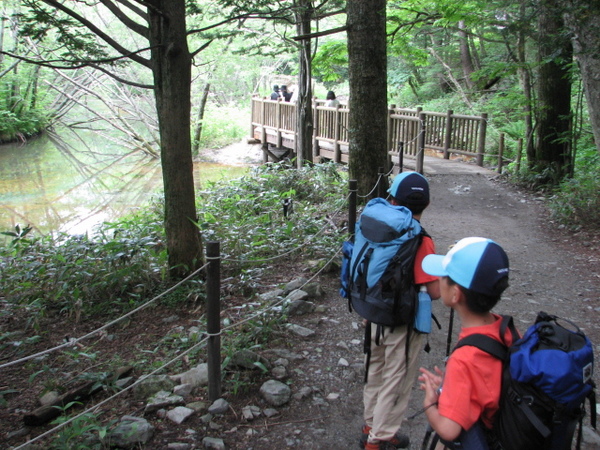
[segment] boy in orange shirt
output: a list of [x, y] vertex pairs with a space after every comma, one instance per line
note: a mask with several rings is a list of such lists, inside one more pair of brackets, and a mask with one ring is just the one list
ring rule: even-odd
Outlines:
[[[460, 441], [463, 448], [469, 448], [471, 442], [476, 441], [486, 448], [486, 430], [491, 429], [494, 415], [498, 409], [501, 386], [502, 362], [493, 356], [473, 346], [462, 346], [453, 352], [447, 362], [445, 374], [436, 366], [435, 374], [421, 367], [421, 389], [425, 391], [424, 405], [429, 423], [444, 443], [452, 449], [452, 441]], [[508, 286], [509, 263], [507, 255], [499, 245], [490, 239], [473, 237], [460, 240], [446, 255], [427, 255], [421, 266], [426, 273], [440, 277], [441, 298], [444, 305], [454, 309], [461, 321], [459, 340], [471, 334], [483, 334], [500, 341], [500, 331], [501, 317], [490, 311], [500, 299], [502, 293]], [[512, 342], [512, 334], [507, 330], [504, 340], [509, 346]]]

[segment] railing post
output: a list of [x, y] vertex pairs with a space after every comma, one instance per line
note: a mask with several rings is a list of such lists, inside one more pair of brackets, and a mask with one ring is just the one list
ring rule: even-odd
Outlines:
[[503, 161], [503, 157], [505, 141], [505, 137], [504, 133], [500, 133], [500, 137], [498, 155], [498, 167], [497, 172], [502, 175]]
[[206, 290], [207, 300], [207, 334], [209, 335], [207, 345], [208, 387], [208, 394], [211, 401], [217, 400], [221, 395], [221, 368], [220, 339], [220, 246], [219, 242], [211, 241], [207, 242], [206, 253], [208, 263], [207, 270]]
[[320, 151], [319, 142], [317, 138], [319, 135], [321, 127], [320, 123], [321, 117], [320, 110], [319, 112], [318, 107], [315, 96], [312, 100], [313, 116], [313, 123], [314, 121], [312, 140], [313, 159], [313, 163], [318, 163], [319, 161]]
[[390, 170], [392, 163], [391, 156], [390, 152], [394, 151], [393, 144], [394, 146], [393, 126], [393, 122], [392, 115], [394, 114], [396, 106], [395, 104], [391, 104], [388, 109], [387, 124], [387, 145], [386, 166], [386, 170]]
[[449, 153], [449, 149], [451, 145], [452, 138], [453, 118], [453, 110], [448, 110], [447, 113], [446, 124], [444, 144], [443, 155], [443, 159], [449, 159], [450, 154]]
[[276, 106], [276, 148], [280, 149], [282, 146], [282, 142], [281, 121], [281, 99], [278, 99]]
[[339, 143], [340, 131], [340, 106], [339, 103], [336, 107], [334, 119], [334, 142], [333, 146], [334, 156], [334, 160], [337, 164], [341, 162], [341, 148]]
[[426, 130], [425, 117], [425, 113], [421, 112], [419, 114], [420, 125], [420, 129], [418, 143], [418, 152], [416, 156], [416, 171], [421, 174], [424, 174], [423, 168], [424, 164], [425, 144], [425, 136]]
[[262, 143], [261, 147], [263, 152], [263, 156], [262, 160], [263, 164], [268, 163], [268, 144], [267, 140], [266, 121], [266, 103], [262, 98], [261, 100], [261, 143]]
[[486, 132], [487, 126], [487, 120], [488, 116], [487, 113], [481, 113], [481, 124], [480, 128], [478, 148], [476, 162], [480, 167], [483, 167], [484, 158], [485, 150]]
[[381, 198], [385, 198], [386, 197], [384, 188], [385, 186], [384, 181], [383, 183], [385, 171], [384, 167], [379, 167], [378, 171], [377, 192], [377, 196]]
[[350, 236], [350, 240], [354, 241], [356, 221], [357, 215], [357, 180], [349, 180], [349, 191], [348, 214], [348, 231]]

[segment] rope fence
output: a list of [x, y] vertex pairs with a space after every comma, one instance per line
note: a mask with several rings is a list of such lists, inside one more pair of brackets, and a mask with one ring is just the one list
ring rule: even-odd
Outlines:
[[[208, 387], [209, 399], [213, 401], [221, 397], [221, 365], [220, 340], [224, 333], [238, 328], [244, 324], [270, 313], [281, 306], [285, 300], [284, 298], [263, 307], [237, 322], [221, 328], [220, 321], [220, 270], [222, 262], [248, 263], [267, 262], [287, 256], [292, 252], [304, 248], [328, 227], [329, 222], [316, 233], [292, 250], [268, 259], [254, 260], [221, 259], [219, 242], [206, 242], [206, 259], [207, 263], [179, 282], [135, 309], [78, 338], [72, 339], [61, 345], [0, 365], [0, 369], [19, 364], [74, 345], [93, 336], [144, 309], [196, 276], [203, 270], [207, 270], [207, 282], [206, 286], [207, 296], [207, 322], [206, 331], [201, 334], [202, 338], [192, 346], [149, 373], [141, 376], [132, 384], [39, 435], [16, 447], [12, 450], [26, 449], [29, 445], [57, 432], [85, 415], [96, 412], [99, 408], [134, 388], [147, 378], [157, 374], [203, 345], [207, 344], [207, 361], [209, 378]], [[357, 212], [357, 180], [349, 180], [349, 193], [343, 203], [348, 205], [348, 232], [350, 236], [354, 235]], [[300, 290], [318, 277], [342, 252], [341, 244], [324, 265], [299, 287]], [[373, 193], [378, 187], [382, 178], [391, 174], [381, 171], [375, 186], [367, 196]], [[337, 217], [345, 206], [343, 205], [331, 215]]]

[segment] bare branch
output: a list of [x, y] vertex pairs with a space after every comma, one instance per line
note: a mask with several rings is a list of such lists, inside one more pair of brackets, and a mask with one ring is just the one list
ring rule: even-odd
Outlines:
[[298, 41], [308, 39], [316, 38], [341, 32], [346, 31], [348, 27], [345, 24], [344, 26], [328, 30], [297, 36], [293, 38], [293, 40]]
[[[3, 51], [0, 52], [0, 53], [22, 61], [48, 68], [60, 70], [72, 70], [87, 67], [91, 67], [101, 71], [123, 83], [145, 89], [154, 89], [154, 85], [147, 85], [124, 79], [99, 65], [103, 63], [112, 62], [122, 59], [127, 58], [127, 56], [118, 57], [109, 59], [94, 61], [82, 61], [77, 65], [66, 65], [62, 66], [54, 64], [60, 62], [68, 62], [64, 60], [52, 60], [44, 61], [33, 59]], [[139, 51], [145, 51], [149, 49], [143, 49]]]
[[213, 38], [205, 43], [192, 53], [191, 52], [191, 57], [193, 58], [199, 53], [207, 48], [213, 41]]
[[56, 0], [41, 0], [42, 2], [63, 12], [79, 22], [103, 40], [114, 49], [121, 54], [146, 67], [151, 68], [151, 62], [147, 59], [137, 55], [137, 52], [133, 52], [123, 47], [117, 42], [96, 26], [91, 22], [71, 9], [65, 6]]

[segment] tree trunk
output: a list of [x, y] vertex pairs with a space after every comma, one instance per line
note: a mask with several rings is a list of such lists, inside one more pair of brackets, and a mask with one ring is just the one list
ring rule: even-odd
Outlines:
[[567, 3], [565, 18], [573, 38], [574, 53], [580, 66], [581, 76], [588, 107], [589, 116], [597, 150], [600, 152], [600, 28], [600, 3], [596, 0], [572, 0]]
[[532, 107], [533, 103], [532, 96], [532, 86], [530, 72], [526, 60], [526, 52], [525, 48], [526, 39], [525, 26], [529, 26], [529, 21], [525, 22], [526, 5], [523, 1], [520, 8], [520, 18], [521, 22], [518, 34], [517, 46], [518, 70], [520, 81], [525, 99], [524, 111], [525, 133], [525, 145], [528, 167], [531, 168], [531, 164], [535, 159], [535, 149], [533, 143], [533, 114]]
[[195, 224], [197, 220], [194, 186], [190, 131], [191, 89], [191, 58], [186, 39], [185, 0], [150, 0], [148, 9], [150, 32], [149, 38], [152, 49], [153, 73], [161, 143], [161, 156], [165, 201], [165, 225], [167, 240], [169, 270], [172, 277], [177, 278], [183, 277], [202, 264], [202, 247], [199, 230]]
[[465, 81], [465, 85], [469, 91], [473, 91], [473, 82], [470, 75], [474, 72], [474, 68], [469, 45], [468, 36], [465, 30], [465, 26], [464, 21], [458, 21], [458, 32], [460, 48], [460, 56], [462, 69]]
[[192, 154], [196, 154], [199, 152], [201, 135], [203, 126], [203, 121], [205, 109], [209, 92], [210, 92], [210, 83], [206, 83], [203, 92], [198, 111], [196, 128], [193, 143]]
[[[313, 123], [312, 98], [312, 66], [311, 43], [311, 39], [304, 39], [300, 41], [299, 64], [298, 91], [298, 96], [296, 108], [297, 117], [296, 130], [296, 144], [297, 166], [300, 169], [305, 161], [312, 161], [312, 145]], [[307, 0], [298, 0], [295, 14], [297, 32], [300, 36], [310, 34], [311, 28], [311, 20], [313, 12], [312, 3]]]
[[572, 47], [570, 42], [563, 32], [564, 26], [557, 0], [541, 0], [538, 18], [539, 22], [539, 52], [540, 64], [538, 82], [538, 99], [539, 103], [537, 127], [538, 131], [534, 168], [539, 173], [546, 173], [545, 182], [557, 183], [566, 175], [570, 173], [571, 159], [570, 155], [571, 93], [571, 82], [568, 65], [572, 59]]
[[[347, 25], [350, 97], [349, 102], [349, 170], [350, 178], [357, 180], [359, 194], [364, 195], [373, 192], [378, 180], [378, 170], [381, 166], [386, 170], [388, 165], [387, 150], [387, 71], [386, 48], [386, 0], [347, 0]], [[387, 185], [387, 180], [383, 180]]]

